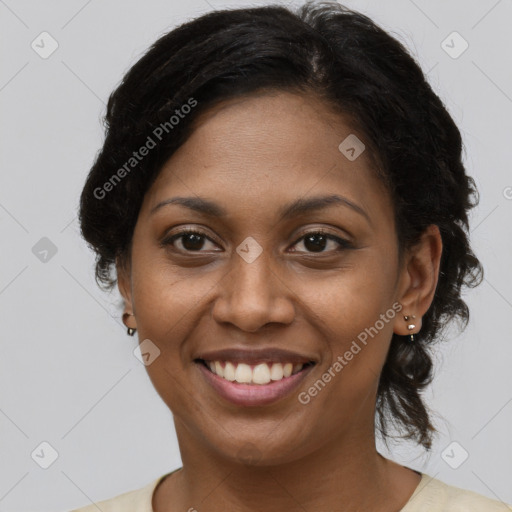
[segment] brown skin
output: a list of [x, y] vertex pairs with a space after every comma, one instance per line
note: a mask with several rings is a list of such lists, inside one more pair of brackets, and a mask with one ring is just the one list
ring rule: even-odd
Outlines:
[[[375, 448], [374, 416], [377, 385], [393, 333], [409, 335], [404, 315], [416, 315], [414, 332], [421, 331], [421, 319], [433, 301], [443, 244], [437, 226], [430, 226], [399, 268], [397, 240], [390, 197], [372, 170], [366, 151], [351, 163], [337, 148], [350, 132], [363, 137], [315, 98], [280, 92], [255, 95], [224, 102], [203, 115], [191, 137], [167, 162], [144, 199], [134, 232], [131, 261], [126, 268], [118, 264], [119, 287], [131, 315], [125, 324], [138, 330], [139, 340], [151, 339], [162, 352], [146, 369], [156, 389], [173, 414], [184, 468], [164, 480], [152, 498], [155, 512], [198, 510], [276, 511], [361, 510], [392, 512], [403, 507], [420, 481], [420, 475], [381, 456]], [[205, 382], [194, 359], [200, 351], [228, 348], [261, 348], [273, 346], [313, 356], [318, 362], [298, 390], [268, 406], [240, 408], [225, 401]], [[305, 406], [298, 401], [298, 392], [306, 390], [349, 348], [353, 340], [397, 302], [404, 308]], [[343, 195], [365, 210], [370, 220], [348, 207], [335, 205], [281, 222], [277, 219], [280, 208], [298, 198], [333, 194]], [[175, 195], [209, 198], [228, 210], [227, 218], [219, 219], [170, 204], [150, 216], [152, 206]], [[350, 242], [354, 248], [338, 250], [338, 243], [330, 239], [319, 253], [303, 237], [319, 228]], [[162, 248], [158, 242], [178, 232], [178, 226], [200, 229], [206, 236], [202, 246], [185, 236]], [[237, 254], [236, 248], [251, 235], [264, 250], [250, 265]], [[242, 456], [247, 450], [254, 454], [251, 461]]]

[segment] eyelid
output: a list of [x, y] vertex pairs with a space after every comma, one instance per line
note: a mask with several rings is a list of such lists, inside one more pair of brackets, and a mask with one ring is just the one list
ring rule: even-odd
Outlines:
[[319, 234], [325, 236], [329, 240], [334, 241], [338, 245], [337, 249], [318, 252], [318, 253], [307, 251], [299, 251], [293, 250], [292, 252], [308, 256], [315, 255], [322, 256], [337, 254], [340, 252], [355, 248], [352, 242], [346, 238], [332, 233], [324, 228], [314, 228], [300, 234], [291, 245], [292, 248], [309, 235], [315, 235]]
[[[315, 253], [313, 252], [305, 252], [308, 254], [327, 254], [343, 250], [349, 249], [354, 247], [351, 241], [341, 236], [334, 234], [324, 227], [319, 227], [317, 228], [312, 228], [297, 235], [296, 236], [294, 242], [290, 245], [293, 247], [307, 236], [312, 235], [319, 234], [323, 235], [330, 240], [335, 241], [339, 246], [338, 250]], [[172, 246], [174, 241], [187, 234], [196, 234], [203, 237], [213, 243], [218, 244], [212, 237], [207, 234], [200, 228], [188, 227], [184, 227], [170, 236], [165, 236], [161, 243], [160, 242], [161, 247]], [[206, 251], [184, 251], [187, 253], [194, 253], [199, 254]]]
[[[164, 248], [168, 246], [172, 246], [174, 241], [185, 235], [190, 233], [199, 235], [203, 237], [213, 243], [219, 246], [219, 243], [210, 236], [204, 232], [201, 228], [185, 227], [180, 229], [171, 235], [165, 235], [161, 241], [159, 245]], [[195, 252], [199, 254], [205, 251], [185, 251], [191, 253]]]

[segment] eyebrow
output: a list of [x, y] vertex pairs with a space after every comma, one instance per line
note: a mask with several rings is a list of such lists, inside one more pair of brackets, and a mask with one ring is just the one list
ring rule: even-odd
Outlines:
[[[344, 205], [363, 216], [371, 225], [371, 219], [364, 209], [347, 198], [339, 195], [328, 195], [305, 198], [301, 198], [283, 207], [279, 212], [279, 221], [288, 219], [293, 216], [320, 210], [328, 207], [332, 205]], [[150, 211], [150, 216], [167, 205], [176, 204], [183, 206], [191, 210], [217, 218], [222, 218], [226, 217], [228, 212], [222, 207], [214, 202], [203, 198], [195, 197], [174, 197], [162, 201], [153, 207]]]

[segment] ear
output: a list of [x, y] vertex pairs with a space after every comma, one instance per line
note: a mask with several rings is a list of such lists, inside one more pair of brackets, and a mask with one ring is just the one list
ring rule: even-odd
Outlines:
[[[129, 263], [123, 260], [119, 257], [116, 257], [116, 263], [117, 285], [119, 291], [124, 300], [124, 313], [128, 313], [131, 315], [135, 315], [132, 299], [131, 282], [131, 275]], [[136, 328], [135, 316], [129, 316], [125, 322], [123, 315], [123, 321], [127, 327]]]
[[[398, 300], [403, 307], [396, 319], [394, 327], [394, 333], [400, 335], [407, 335], [421, 331], [422, 318], [428, 310], [434, 298], [438, 280], [442, 250], [442, 238], [437, 225], [431, 225], [426, 228], [417, 244], [410, 248], [408, 252], [401, 270]], [[406, 315], [416, 317], [407, 321], [403, 320]], [[415, 327], [409, 331], [407, 326], [412, 323]]]

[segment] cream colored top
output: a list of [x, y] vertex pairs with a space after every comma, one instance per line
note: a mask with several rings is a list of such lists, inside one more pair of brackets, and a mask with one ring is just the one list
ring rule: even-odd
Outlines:
[[[406, 504], [399, 512], [508, 512], [512, 510], [512, 506], [496, 500], [490, 499], [474, 492], [448, 485], [437, 479], [423, 473], [419, 484]], [[71, 511], [72, 512], [98, 512], [98, 508], [103, 512], [153, 512], [152, 505], [152, 499], [153, 493], [157, 486], [169, 473], [156, 479], [142, 488], [121, 494], [116, 497]]]

